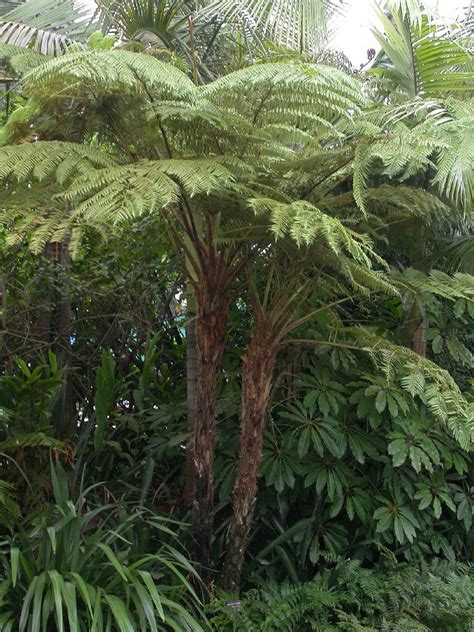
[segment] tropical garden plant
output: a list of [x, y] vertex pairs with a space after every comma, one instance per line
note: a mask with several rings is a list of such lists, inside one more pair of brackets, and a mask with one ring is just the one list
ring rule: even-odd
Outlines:
[[[213, 2], [194, 15], [187, 3], [104, 4], [91, 26], [115, 35], [85, 36], [59, 50], [40, 50], [33, 39], [8, 43], [1, 49], [20, 94], [4, 128], [0, 157], [2, 238], [2, 348], [1, 405], [3, 478], [0, 501], [5, 530], [26, 561], [30, 542], [47, 542], [61, 503], [51, 510], [57, 475], [46, 467], [52, 455], [65, 466], [61, 475], [73, 492], [86, 476], [92, 493], [98, 542], [110, 537], [109, 520], [132, 532], [157, 512], [192, 520], [193, 530], [174, 526], [193, 549], [209, 598], [218, 584], [230, 592], [266, 581], [283, 582], [283, 601], [291, 602], [292, 589], [284, 588], [287, 577], [312, 591], [312, 578], [322, 567], [341, 568], [348, 557], [383, 574], [387, 559], [407, 562], [414, 573], [435, 556], [467, 561], [472, 554], [472, 335], [474, 289], [469, 264], [472, 193], [472, 117], [468, 27], [442, 28], [415, 3], [391, 3], [392, 17], [378, 36], [383, 49], [368, 73], [357, 77], [310, 60], [320, 44], [307, 40], [308, 15], [247, 2], [244, 19], [225, 3]], [[108, 627], [195, 625], [196, 603], [189, 581], [197, 592], [203, 588], [191, 566], [176, 595], [183, 610], [172, 605], [166, 624], [147, 585], [127, 573], [138, 564], [129, 532], [112, 547], [123, 573], [111, 561], [110, 579], [88, 579], [92, 592], [104, 591], [97, 615]], [[23, 574], [21, 589], [32, 597], [22, 614], [11, 605], [6, 625], [58, 625], [74, 611], [68, 593], [44, 574], [52, 550], [47, 547], [34, 572], [43, 578], [31, 588]], [[331, 584], [321, 597], [330, 625], [408, 624], [439, 625], [415, 608], [395, 622], [382, 605], [356, 619], [354, 601], [332, 594], [339, 589]], [[291, 47], [305, 50], [305, 58], [270, 47], [266, 37], [281, 45], [277, 24], [293, 24]], [[156, 583], [161, 563], [153, 550], [144, 563]], [[81, 601], [77, 626], [96, 615]], [[7, 571], [8, 595], [19, 594], [16, 584]], [[231, 625], [225, 609], [213, 625]], [[30, 484], [30, 473], [41, 473], [42, 485]], [[250, 613], [255, 625], [274, 625]], [[242, 38], [250, 37], [244, 56], [240, 54]]]

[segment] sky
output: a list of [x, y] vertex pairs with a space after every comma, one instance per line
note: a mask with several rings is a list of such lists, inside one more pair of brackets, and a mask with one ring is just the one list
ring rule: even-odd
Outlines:
[[[367, 61], [367, 50], [371, 48], [379, 49], [377, 43], [371, 31], [372, 26], [378, 26], [373, 8], [373, 0], [346, 0], [347, 7], [343, 16], [340, 17], [336, 35], [332, 43], [334, 49], [343, 51], [356, 68]], [[454, 19], [459, 16], [461, 7], [467, 4], [466, 0], [427, 0], [426, 4], [434, 7], [441, 16]]]

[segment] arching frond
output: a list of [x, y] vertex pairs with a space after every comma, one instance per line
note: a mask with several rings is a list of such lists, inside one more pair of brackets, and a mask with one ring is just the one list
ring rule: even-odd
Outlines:
[[[327, 268], [337, 273], [336, 275], [330, 274], [329, 278], [334, 290], [338, 287], [337, 278], [345, 279], [353, 290], [358, 294], [367, 295], [371, 292], [375, 292], [393, 295], [398, 295], [397, 290], [385, 273], [360, 263], [349, 256], [345, 255], [341, 252], [337, 254], [332, 250], [319, 244], [315, 245], [314, 256], [323, 270]], [[347, 294], [347, 288], [339, 284], [339, 294]]]
[[382, 25], [383, 32], [374, 29], [374, 33], [382, 48], [383, 52], [376, 61], [372, 71], [391, 79], [404, 88], [410, 96], [421, 95], [425, 96], [456, 91], [466, 91], [474, 89], [469, 65], [471, 61], [470, 54], [446, 27], [440, 27], [428, 19], [422, 6], [412, 7], [405, 0], [392, 2], [392, 19], [389, 19], [381, 9], [377, 9], [377, 16]]
[[395, 345], [386, 339], [374, 335], [368, 331], [361, 328], [354, 328], [347, 331], [351, 336], [369, 352], [375, 363], [392, 380], [394, 375], [404, 390], [410, 393], [412, 397], [419, 397], [434, 417], [447, 424], [453, 435], [464, 449], [471, 449], [474, 441], [474, 404], [469, 404], [465, 399], [455, 381], [447, 371], [408, 348]]
[[149, 212], [161, 210], [179, 201], [184, 193], [188, 196], [205, 195], [214, 190], [223, 188], [231, 182], [232, 176], [230, 172], [219, 160], [205, 159], [188, 160], [141, 161], [135, 164], [100, 170], [77, 179], [69, 190], [64, 194], [66, 199], [71, 201], [76, 207], [74, 214], [87, 220], [99, 223], [117, 222]]
[[89, 2], [82, 0], [27, 0], [3, 16], [0, 22], [0, 42], [34, 50], [38, 53], [55, 56], [65, 54], [72, 43], [78, 45], [87, 39], [94, 29], [93, 20], [94, 9]]
[[429, 274], [425, 274], [418, 270], [409, 268], [400, 273], [393, 273], [392, 277], [394, 283], [403, 289], [417, 293], [431, 293], [449, 300], [454, 301], [461, 299], [474, 302], [474, 276], [460, 272], [450, 275], [440, 270], [431, 270]]
[[473, 117], [456, 120], [443, 125], [443, 133], [450, 138], [451, 142], [450, 146], [439, 151], [439, 157], [437, 163], [437, 169], [434, 181], [442, 192], [459, 204], [468, 207], [474, 198], [474, 184], [473, 180], [474, 164], [474, 138]]
[[471, 234], [457, 239], [450, 243], [443, 254], [447, 260], [448, 266], [452, 269], [458, 270], [474, 274], [474, 235]]
[[148, 44], [156, 44], [170, 48], [179, 48], [180, 38], [188, 33], [188, 15], [183, 11], [185, 4], [183, 0], [173, 0], [169, 2], [165, 0], [102, 0], [100, 5], [102, 28], [111, 27], [127, 40], [136, 40]]
[[283, 46], [299, 51], [316, 52], [325, 40], [327, 26], [330, 18], [340, 7], [339, 3], [332, 0], [277, 0], [272, 2], [267, 0], [212, 0], [202, 12], [203, 17], [212, 17], [216, 15], [228, 21], [235, 20], [245, 26], [247, 30], [260, 34]]
[[123, 50], [102, 50], [71, 53], [53, 60], [32, 71], [23, 77], [24, 88], [31, 95], [44, 94], [45, 89], [58, 96], [65, 94], [69, 97], [83, 94], [87, 89], [93, 90], [95, 94], [110, 93], [117, 91], [131, 92], [144, 95], [151, 100], [159, 97], [177, 101], [184, 100], [193, 100], [197, 94], [197, 89], [189, 78], [173, 65], [159, 61], [149, 54], [141, 54]]
[[26, 49], [19, 46], [15, 46], [7, 44], [0, 44], [0, 54], [8, 63], [9, 69], [10, 67], [16, 77], [20, 77], [28, 71], [50, 60], [49, 56], [31, 49]]
[[358, 83], [343, 72], [328, 66], [314, 66], [309, 64], [281, 62], [253, 65], [225, 76], [202, 88], [201, 92], [203, 96], [227, 111], [238, 113], [258, 127], [279, 122], [288, 125], [297, 125], [312, 129], [319, 124], [326, 128], [333, 119], [341, 117], [348, 118], [364, 103]]
[[117, 163], [108, 155], [99, 149], [86, 145], [53, 141], [41, 141], [34, 143], [26, 143], [21, 145], [5, 146], [0, 148], [0, 178], [5, 179], [12, 177], [19, 181], [34, 179], [40, 180], [53, 179], [63, 184], [80, 174], [103, 167], [110, 167]]
[[250, 203], [256, 214], [269, 216], [272, 231], [278, 239], [288, 235], [299, 245], [309, 245], [319, 240], [326, 244], [336, 255], [345, 253], [362, 265], [370, 270], [373, 261], [383, 266], [384, 262], [372, 249], [370, 240], [365, 236], [346, 228], [339, 219], [330, 216], [308, 202], [302, 201], [297, 201], [287, 204], [267, 198], [253, 198]]
[[74, 42], [68, 37], [55, 32], [36, 28], [22, 23], [9, 21], [5, 22], [0, 22], [0, 41], [5, 44], [18, 46], [32, 49], [38, 53], [45, 55], [57, 56], [66, 53], [69, 47]]

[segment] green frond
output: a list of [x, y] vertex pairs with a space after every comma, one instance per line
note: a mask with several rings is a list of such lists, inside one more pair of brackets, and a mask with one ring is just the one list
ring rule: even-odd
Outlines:
[[116, 222], [148, 212], [157, 211], [179, 201], [182, 191], [188, 196], [206, 195], [212, 191], [221, 189], [231, 183], [233, 174], [218, 160], [207, 159], [185, 160], [171, 160], [141, 161], [135, 164], [99, 170], [79, 178], [74, 183], [64, 195], [66, 199], [75, 204], [74, 215], [85, 219], [100, 222]]
[[24, 25], [25, 37], [31, 28], [36, 30], [36, 35], [32, 42], [29, 38], [24, 44], [22, 40], [16, 42], [19, 46], [34, 45], [39, 50], [54, 51], [58, 35], [64, 41], [65, 39], [76, 42], [85, 40], [96, 27], [92, 18], [94, 13], [88, 0], [26, 0], [1, 17], [5, 21]]
[[437, 170], [433, 181], [446, 196], [467, 209], [474, 199], [474, 184], [473, 180], [474, 164], [474, 117], [466, 117], [466, 118], [446, 123], [442, 126], [442, 130], [451, 140], [450, 146], [440, 149], [437, 162]]
[[454, 302], [460, 299], [464, 299], [468, 301], [474, 301], [474, 276], [467, 274], [458, 272], [452, 275], [447, 274], [439, 270], [431, 270], [428, 275], [412, 268], [408, 268], [401, 273], [392, 273], [393, 282], [403, 289], [420, 294], [427, 293], [431, 293]]
[[434, 417], [446, 424], [455, 438], [465, 450], [471, 449], [474, 441], [474, 405], [467, 402], [455, 381], [447, 371], [408, 348], [395, 345], [384, 338], [375, 335], [364, 329], [353, 328], [348, 331], [370, 354], [376, 366], [380, 367], [388, 378], [396, 377], [403, 389], [410, 393], [411, 397], [419, 397]]
[[366, 192], [367, 205], [375, 213], [379, 214], [382, 209], [386, 211], [388, 219], [395, 217], [417, 217], [427, 222], [434, 220], [440, 220], [449, 217], [451, 210], [439, 197], [423, 189], [400, 184], [396, 186], [388, 185], [382, 185], [376, 188], [369, 188]]
[[268, 38], [281, 46], [295, 50], [315, 53], [326, 39], [327, 35], [327, 25], [330, 18], [339, 8], [338, 4], [332, 0], [278, 0], [273, 2], [266, 0], [241, 0], [237, 2], [230, 0], [212, 0], [201, 12], [204, 18], [210, 19], [216, 17], [220, 20], [231, 22], [235, 20], [238, 24], [243, 25], [247, 32], [257, 34]]
[[305, 126], [312, 126], [316, 121], [325, 126], [337, 117], [349, 118], [351, 112], [357, 111], [363, 102], [361, 92], [355, 80], [337, 69], [320, 65], [316, 66], [299, 63], [278, 62], [274, 63], [256, 64], [222, 77], [201, 89], [202, 95], [225, 110], [240, 114], [257, 126], [279, 123], [300, 126], [302, 121]]
[[49, 29], [45, 34], [44, 30], [22, 23], [10, 21], [0, 22], [0, 42], [9, 45], [15, 45], [27, 48], [29, 47], [37, 53], [54, 56], [65, 54], [73, 41], [68, 37]]
[[381, 9], [377, 7], [377, 16], [383, 28], [383, 32], [376, 29], [373, 31], [383, 51], [379, 56], [372, 71], [393, 80], [404, 88], [411, 96], [420, 95], [427, 96], [450, 92], [473, 90], [472, 76], [470, 65], [471, 59], [467, 50], [458, 42], [456, 37], [447, 27], [437, 26], [435, 22], [428, 19], [420, 7], [412, 14], [402, 2], [395, 2], [392, 7], [392, 19], [388, 18]]
[[50, 58], [49, 56], [27, 48], [26, 49], [19, 46], [9, 45], [0, 43], [0, 56], [7, 61], [9, 66], [15, 75], [20, 77], [28, 71], [48, 61]]
[[42, 141], [38, 142], [0, 147], [0, 179], [6, 180], [11, 177], [20, 182], [31, 179], [42, 180], [53, 179], [61, 184], [65, 184], [72, 177], [92, 171], [98, 168], [112, 167], [115, 163], [111, 157], [99, 149], [86, 145], [54, 141]]
[[123, 50], [79, 51], [56, 58], [26, 74], [23, 78], [24, 88], [27, 93], [33, 95], [44, 95], [46, 90], [60, 98], [62, 94], [69, 99], [75, 95], [81, 96], [87, 91], [92, 91], [96, 97], [101, 94], [118, 92], [133, 93], [143, 96], [151, 101], [156, 98], [178, 101], [184, 100], [193, 101], [197, 95], [197, 89], [191, 80], [172, 64], [161, 62], [151, 55], [142, 53], [135, 53]]
[[361, 143], [357, 145], [354, 155], [353, 166], [353, 195], [357, 205], [362, 212], [366, 215], [366, 210], [365, 201], [367, 184], [370, 172], [370, 164], [373, 159], [371, 148], [366, 143]]
[[347, 289], [337, 283], [336, 278], [339, 277], [346, 280], [355, 291], [363, 295], [367, 295], [371, 292], [376, 292], [385, 294], [398, 296], [397, 290], [385, 273], [373, 269], [365, 266], [345, 255], [341, 252], [337, 253], [319, 244], [315, 245], [314, 256], [319, 265], [322, 270], [329, 269], [336, 272], [336, 276], [331, 273], [330, 277], [334, 290], [338, 287], [338, 292], [343, 294], [347, 293]]
[[447, 246], [446, 250], [442, 253], [447, 260], [448, 266], [452, 269], [474, 273], [474, 236], [471, 234], [456, 239]]
[[474, 368], [474, 355], [461, 341], [454, 337], [448, 336], [446, 339], [446, 345], [449, 352], [455, 361], [460, 364], [470, 368]]
[[383, 273], [374, 269], [374, 265], [387, 268], [385, 261], [373, 250], [370, 240], [364, 235], [354, 232], [343, 225], [341, 221], [327, 214], [308, 202], [302, 201], [286, 203], [263, 197], [250, 199], [250, 204], [257, 217], [268, 218], [271, 229], [277, 240], [288, 237], [300, 247], [310, 247], [314, 256], [321, 266], [327, 266], [338, 272], [349, 281], [353, 288], [358, 292], [378, 291], [393, 294], [397, 292]]
[[364, 236], [354, 232], [344, 226], [341, 221], [327, 214], [308, 202], [304, 201], [297, 201], [287, 204], [279, 202], [269, 198], [255, 198], [248, 201], [257, 215], [264, 214], [269, 215], [273, 232], [278, 239], [288, 235], [292, 237], [298, 245], [309, 245], [319, 239], [323, 241], [335, 253], [346, 252], [357, 261], [367, 267], [371, 267], [372, 258], [376, 259], [378, 263], [383, 263], [381, 259], [376, 256], [371, 247], [370, 241]]
[[16, 434], [0, 442], [0, 450], [7, 452], [14, 451], [25, 448], [30, 448], [45, 447], [59, 449], [63, 446], [63, 442], [42, 431], [36, 431], [36, 432]]

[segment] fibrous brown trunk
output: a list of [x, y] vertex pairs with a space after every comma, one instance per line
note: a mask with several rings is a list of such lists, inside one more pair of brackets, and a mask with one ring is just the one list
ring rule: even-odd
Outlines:
[[255, 507], [257, 488], [257, 475], [262, 456], [262, 443], [265, 418], [269, 402], [272, 379], [278, 347], [276, 343], [263, 326], [255, 329], [243, 359], [241, 424], [240, 435], [240, 450], [237, 477], [233, 492], [233, 513], [227, 536], [227, 550], [224, 569], [223, 588], [229, 592], [236, 592], [239, 587], [247, 540]]
[[210, 587], [212, 579], [212, 534], [214, 493], [213, 474], [216, 390], [219, 373], [226, 340], [226, 328], [229, 304], [229, 288], [219, 271], [214, 270], [212, 274], [204, 274], [196, 288], [197, 312], [196, 316], [197, 370], [196, 414], [193, 449], [194, 463], [193, 528], [196, 544], [196, 558], [200, 568], [200, 574], [206, 586]]

